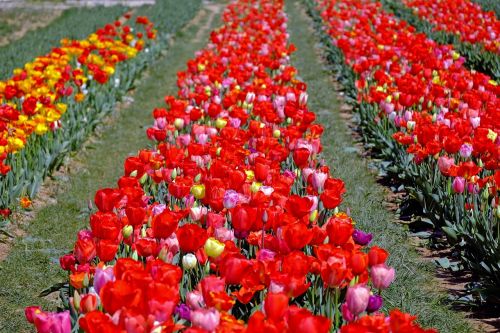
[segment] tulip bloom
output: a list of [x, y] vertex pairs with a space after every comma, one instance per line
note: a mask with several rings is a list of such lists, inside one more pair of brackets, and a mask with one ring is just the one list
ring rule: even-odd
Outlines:
[[387, 289], [394, 280], [395, 276], [395, 272], [394, 268], [389, 267], [384, 264], [380, 264], [371, 267], [370, 272], [371, 280], [374, 287], [378, 289]]

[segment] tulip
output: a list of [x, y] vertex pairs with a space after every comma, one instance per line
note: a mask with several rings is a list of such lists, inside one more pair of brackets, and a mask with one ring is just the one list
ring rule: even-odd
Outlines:
[[96, 295], [94, 294], [89, 293], [89, 294], [84, 295], [81, 299], [79, 306], [81, 312], [83, 313], [87, 313], [96, 310], [98, 306], [98, 299]]
[[370, 296], [370, 292], [369, 288], [364, 285], [354, 285], [356, 286], [349, 287], [346, 294], [346, 303], [349, 310], [354, 316], [356, 316], [365, 311], [368, 305]]
[[464, 143], [460, 148], [459, 152], [462, 157], [467, 158], [471, 156], [473, 149], [472, 145], [467, 143]]
[[200, 291], [194, 290], [196, 291], [188, 292], [186, 295], [186, 302], [188, 306], [192, 309], [200, 309], [205, 306], [204, 305], [204, 300], [202, 295]]
[[113, 267], [112, 266], [105, 268], [101, 268], [97, 267], [95, 271], [94, 278], [94, 283], [93, 285], [95, 290], [97, 294], [99, 294], [101, 289], [106, 283], [110, 281], [114, 281], [114, 274]]
[[197, 260], [196, 256], [191, 253], [187, 253], [189, 254], [184, 255], [182, 259], [182, 265], [185, 271], [186, 270], [190, 270], [197, 266]]
[[233, 190], [226, 190], [224, 194], [223, 200], [223, 204], [226, 209], [230, 209], [234, 207], [238, 204], [239, 198], [239, 196], [237, 192]]
[[194, 196], [196, 199], [200, 200], [204, 198], [205, 196], [205, 185], [201, 184], [196, 184], [198, 185], [193, 185], [191, 188], [191, 192]]
[[374, 236], [370, 233], [367, 233], [357, 229], [356, 228], [352, 235], [352, 237], [355, 243], [359, 245], [364, 246], [368, 245], [371, 241], [373, 237]]
[[190, 320], [190, 313], [191, 311], [189, 307], [185, 304], [179, 304], [175, 309], [175, 313], [179, 315], [180, 318], [186, 320]]
[[380, 264], [371, 267], [370, 273], [373, 286], [378, 289], [387, 289], [394, 280], [395, 278], [395, 271], [393, 267], [389, 267], [385, 264]]
[[462, 177], [455, 177], [452, 184], [452, 188], [455, 193], [459, 193], [460, 194], [464, 192], [465, 188], [465, 179]]
[[368, 305], [366, 311], [369, 313], [375, 312], [379, 310], [382, 307], [383, 301], [382, 297], [378, 295], [370, 295], [369, 302], [368, 300]]
[[200, 310], [195, 310], [190, 313], [191, 322], [195, 326], [201, 327], [207, 331], [211, 332], [215, 330], [219, 324], [220, 320], [220, 314], [217, 310], [213, 309], [198, 309]]
[[328, 177], [328, 175], [327, 173], [319, 172], [313, 172], [312, 174], [311, 183], [315, 191], [316, 190], [318, 192], [322, 192], [324, 187], [325, 182]]
[[216, 258], [220, 256], [224, 250], [225, 246], [225, 244], [220, 242], [216, 239], [212, 237], [210, 239], [209, 237], [205, 243], [204, 249], [206, 253], [209, 257]]
[[438, 158], [438, 167], [440, 171], [443, 175], [447, 175], [450, 169], [454, 164], [454, 160], [452, 157], [442, 156]]

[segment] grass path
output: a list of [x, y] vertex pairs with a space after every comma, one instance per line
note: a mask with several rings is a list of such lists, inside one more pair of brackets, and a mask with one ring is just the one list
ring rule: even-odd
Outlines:
[[423, 262], [408, 242], [407, 236], [402, 226], [395, 223], [395, 216], [385, 208], [383, 204], [386, 193], [385, 188], [378, 184], [373, 174], [369, 171], [366, 160], [358, 154], [350, 131], [345, 120], [341, 117], [339, 101], [332, 80], [332, 74], [325, 68], [318, 54], [318, 40], [309, 25], [309, 19], [303, 10], [304, 6], [297, 1], [289, 1], [286, 6], [289, 19], [288, 26], [292, 41], [299, 50], [293, 55], [293, 63], [298, 68], [300, 77], [308, 84], [309, 106], [317, 115], [317, 121], [326, 128], [323, 135], [324, 153], [327, 162], [332, 168], [334, 176], [342, 179], [346, 182], [347, 194], [344, 201], [344, 208], [348, 207], [359, 228], [374, 233], [373, 243], [389, 250], [391, 254], [390, 264], [396, 268], [396, 281], [389, 290], [385, 291], [386, 306], [390, 308], [397, 307], [419, 316], [419, 321], [425, 326], [437, 328], [443, 333], [469, 332], [473, 331], [462, 315], [455, 313], [442, 304], [446, 294], [436, 290], [436, 282], [433, 276], [434, 269], [431, 264]]
[[[58, 186], [59, 190], [55, 198], [57, 203], [48, 205], [37, 212], [36, 216], [25, 229], [26, 237], [16, 239], [14, 246], [5, 261], [0, 263], [0, 332], [21, 332], [29, 330], [23, 315], [24, 306], [38, 304], [48, 309], [54, 309], [57, 304], [56, 297], [38, 298], [40, 291], [64, 279], [64, 272], [58, 267], [58, 257], [71, 249], [76, 236], [76, 232], [88, 223], [85, 219], [79, 216], [97, 189], [114, 185], [123, 172], [123, 162], [128, 155], [133, 154], [148, 144], [144, 129], [152, 124], [151, 111], [156, 107], [163, 105], [163, 96], [176, 93], [176, 72], [185, 68], [186, 61], [193, 56], [194, 52], [205, 45], [209, 33], [219, 21], [218, 12], [214, 12], [218, 7], [210, 6], [208, 10], [204, 9], [204, 14], [197, 16], [186, 29], [180, 32], [167, 52], [153, 64], [136, 86], [134, 103], [119, 112], [94, 143], [75, 157], [77, 168], [70, 172], [64, 184]], [[198, 32], [200, 39], [193, 41]]]

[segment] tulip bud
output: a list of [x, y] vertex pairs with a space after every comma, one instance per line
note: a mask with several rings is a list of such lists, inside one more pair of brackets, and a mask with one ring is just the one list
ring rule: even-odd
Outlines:
[[218, 147], [216, 151], [216, 156], [220, 156], [222, 148], [223, 147]]
[[123, 227], [122, 232], [123, 237], [126, 238], [130, 237], [133, 232], [133, 230], [134, 230], [132, 225], [127, 225]]
[[196, 183], [200, 182], [201, 178], [201, 174], [199, 172], [194, 178], [194, 182]]
[[191, 253], [187, 253], [189, 254], [184, 255], [182, 259], [182, 265], [184, 270], [190, 270], [197, 266], [197, 260], [196, 256]]
[[132, 259], [137, 261], [138, 259], [138, 254], [136, 250], [134, 250], [131, 256]]
[[146, 172], [140, 179], [140, 181], [139, 179], [141, 185], [142, 185], [146, 182], [148, 178], [148, 174]]
[[158, 258], [164, 262], [167, 263], [169, 263], [168, 256], [168, 251], [166, 247], [162, 247], [158, 255]]
[[76, 311], [79, 311], [80, 307], [81, 297], [77, 290], [74, 291], [73, 301], [73, 305]]
[[177, 170], [178, 169], [174, 168], [171, 173], [171, 179], [174, 180], [175, 180], [175, 179], [177, 176]]
[[407, 129], [410, 131], [412, 131], [415, 127], [416, 124], [415, 121], [408, 121], [407, 124]]
[[495, 210], [495, 214], [497, 218], [500, 218], [500, 206], [497, 206]]
[[205, 253], [209, 256], [213, 258], [216, 258], [221, 255], [224, 250], [225, 246], [225, 244], [220, 242], [216, 239], [212, 237], [211, 237], [207, 239], [207, 240], [204, 247]]
[[89, 275], [87, 272], [84, 276], [83, 281], [82, 283], [84, 287], [88, 287], [89, 285]]
[[315, 220], [316, 222], [316, 220], [318, 216], [318, 210], [317, 209], [313, 211], [312, 211], [309, 218], [310, 223], [313, 223]]
[[273, 137], [275, 138], [279, 138], [281, 135], [281, 133], [279, 129], [275, 129], [273, 132]]
[[129, 176], [132, 177], [136, 177], [138, 173], [138, 172], [139, 171], [135, 170], [131, 172]]

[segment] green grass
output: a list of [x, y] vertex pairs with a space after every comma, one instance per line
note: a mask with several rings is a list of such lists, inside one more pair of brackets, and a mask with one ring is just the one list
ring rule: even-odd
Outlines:
[[111, 7], [73, 8], [64, 11], [58, 18], [45, 27], [28, 32], [23, 37], [0, 48], [0, 79], [4, 79], [10, 76], [13, 69], [21, 67], [27, 62], [32, 61], [35, 57], [46, 54], [53, 48], [59, 46], [61, 38], [81, 39], [93, 32], [98, 28], [112, 22], [122, 14], [126, 12], [127, 8], [123, 6], [114, 6]]
[[26, 305], [41, 305], [47, 309], [55, 309], [57, 302], [52, 298], [41, 298], [37, 296], [42, 290], [65, 279], [65, 274], [58, 266], [58, 257], [72, 248], [78, 230], [88, 225], [88, 221], [78, 216], [99, 188], [114, 186], [123, 171], [123, 162], [127, 156], [134, 154], [140, 149], [148, 145], [144, 129], [152, 124], [151, 111], [156, 107], [162, 107], [165, 94], [176, 94], [176, 72], [185, 68], [186, 61], [193, 56], [194, 52], [205, 45], [209, 32], [219, 20], [214, 20], [208, 31], [204, 31], [201, 41], [191, 42], [197, 31], [207, 21], [207, 15], [201, 20], [179, 34], [167, 53], [151, 66], [145, 77], [139, 81], [133, 95], [135, 100], [132, 105], [118, 113], [111, 124], [104, 128], [96, 143], [79, 153], [75, 158], [80, 167], [78, 171], [70, 173], [69, 178], [60, 188], [56, 196], [57, 203], [49, 205], [39, 211], [35, 219], [25, 228], [26, 237], [16, 239], [14, 246], [6, 260], [0, 264], [0, 332], [24, 332], [30, 329], [24, 318], [23, 310]]
[[333, 175], [345, 181], [347, 190], [343, 205], [344, 209], [349, 208], [358, 228], [374, 233], [373, 244], [388, 249], [391, 254], [389, 264], [397, 269], [397, 277], [395, 282], [384, 294], [386, 308], [396, 307], [419, 316], [419, 322], [426, 327], [434, 327], [445, 333], [472, 332], [471, 328], [462, 315], [451, 311], [443, 302], [447, 297], [446, 293], [438, 292], [433, 274], [435, 269], [431, 264], [424, 263], [408, 242], [407, 233], [402, 226], [395, 223], [396, 216], [386, 209], [383, 204], [387, 192], [385, 188], [377, 183], [375, 177], [368, 167], [368, 161], [356, 153], [355, 144], [347, 124], [340, 114], [340, 104], [332, 80], [333, 75], [318, 58], [318, 40], [309, 27], [310, 22], [304, 11], [300, 10], [296, 1], [290, 1], [287, 5], [289, 20], [288, 26], [292, 41], [298, 48], [292, 59], [294, 65], [298, 68], [300, 77], [308, 84], [309, 108], [317, 113], [317, 121], [326, 128], [322, 139], [326, 161], [332, 168]]

